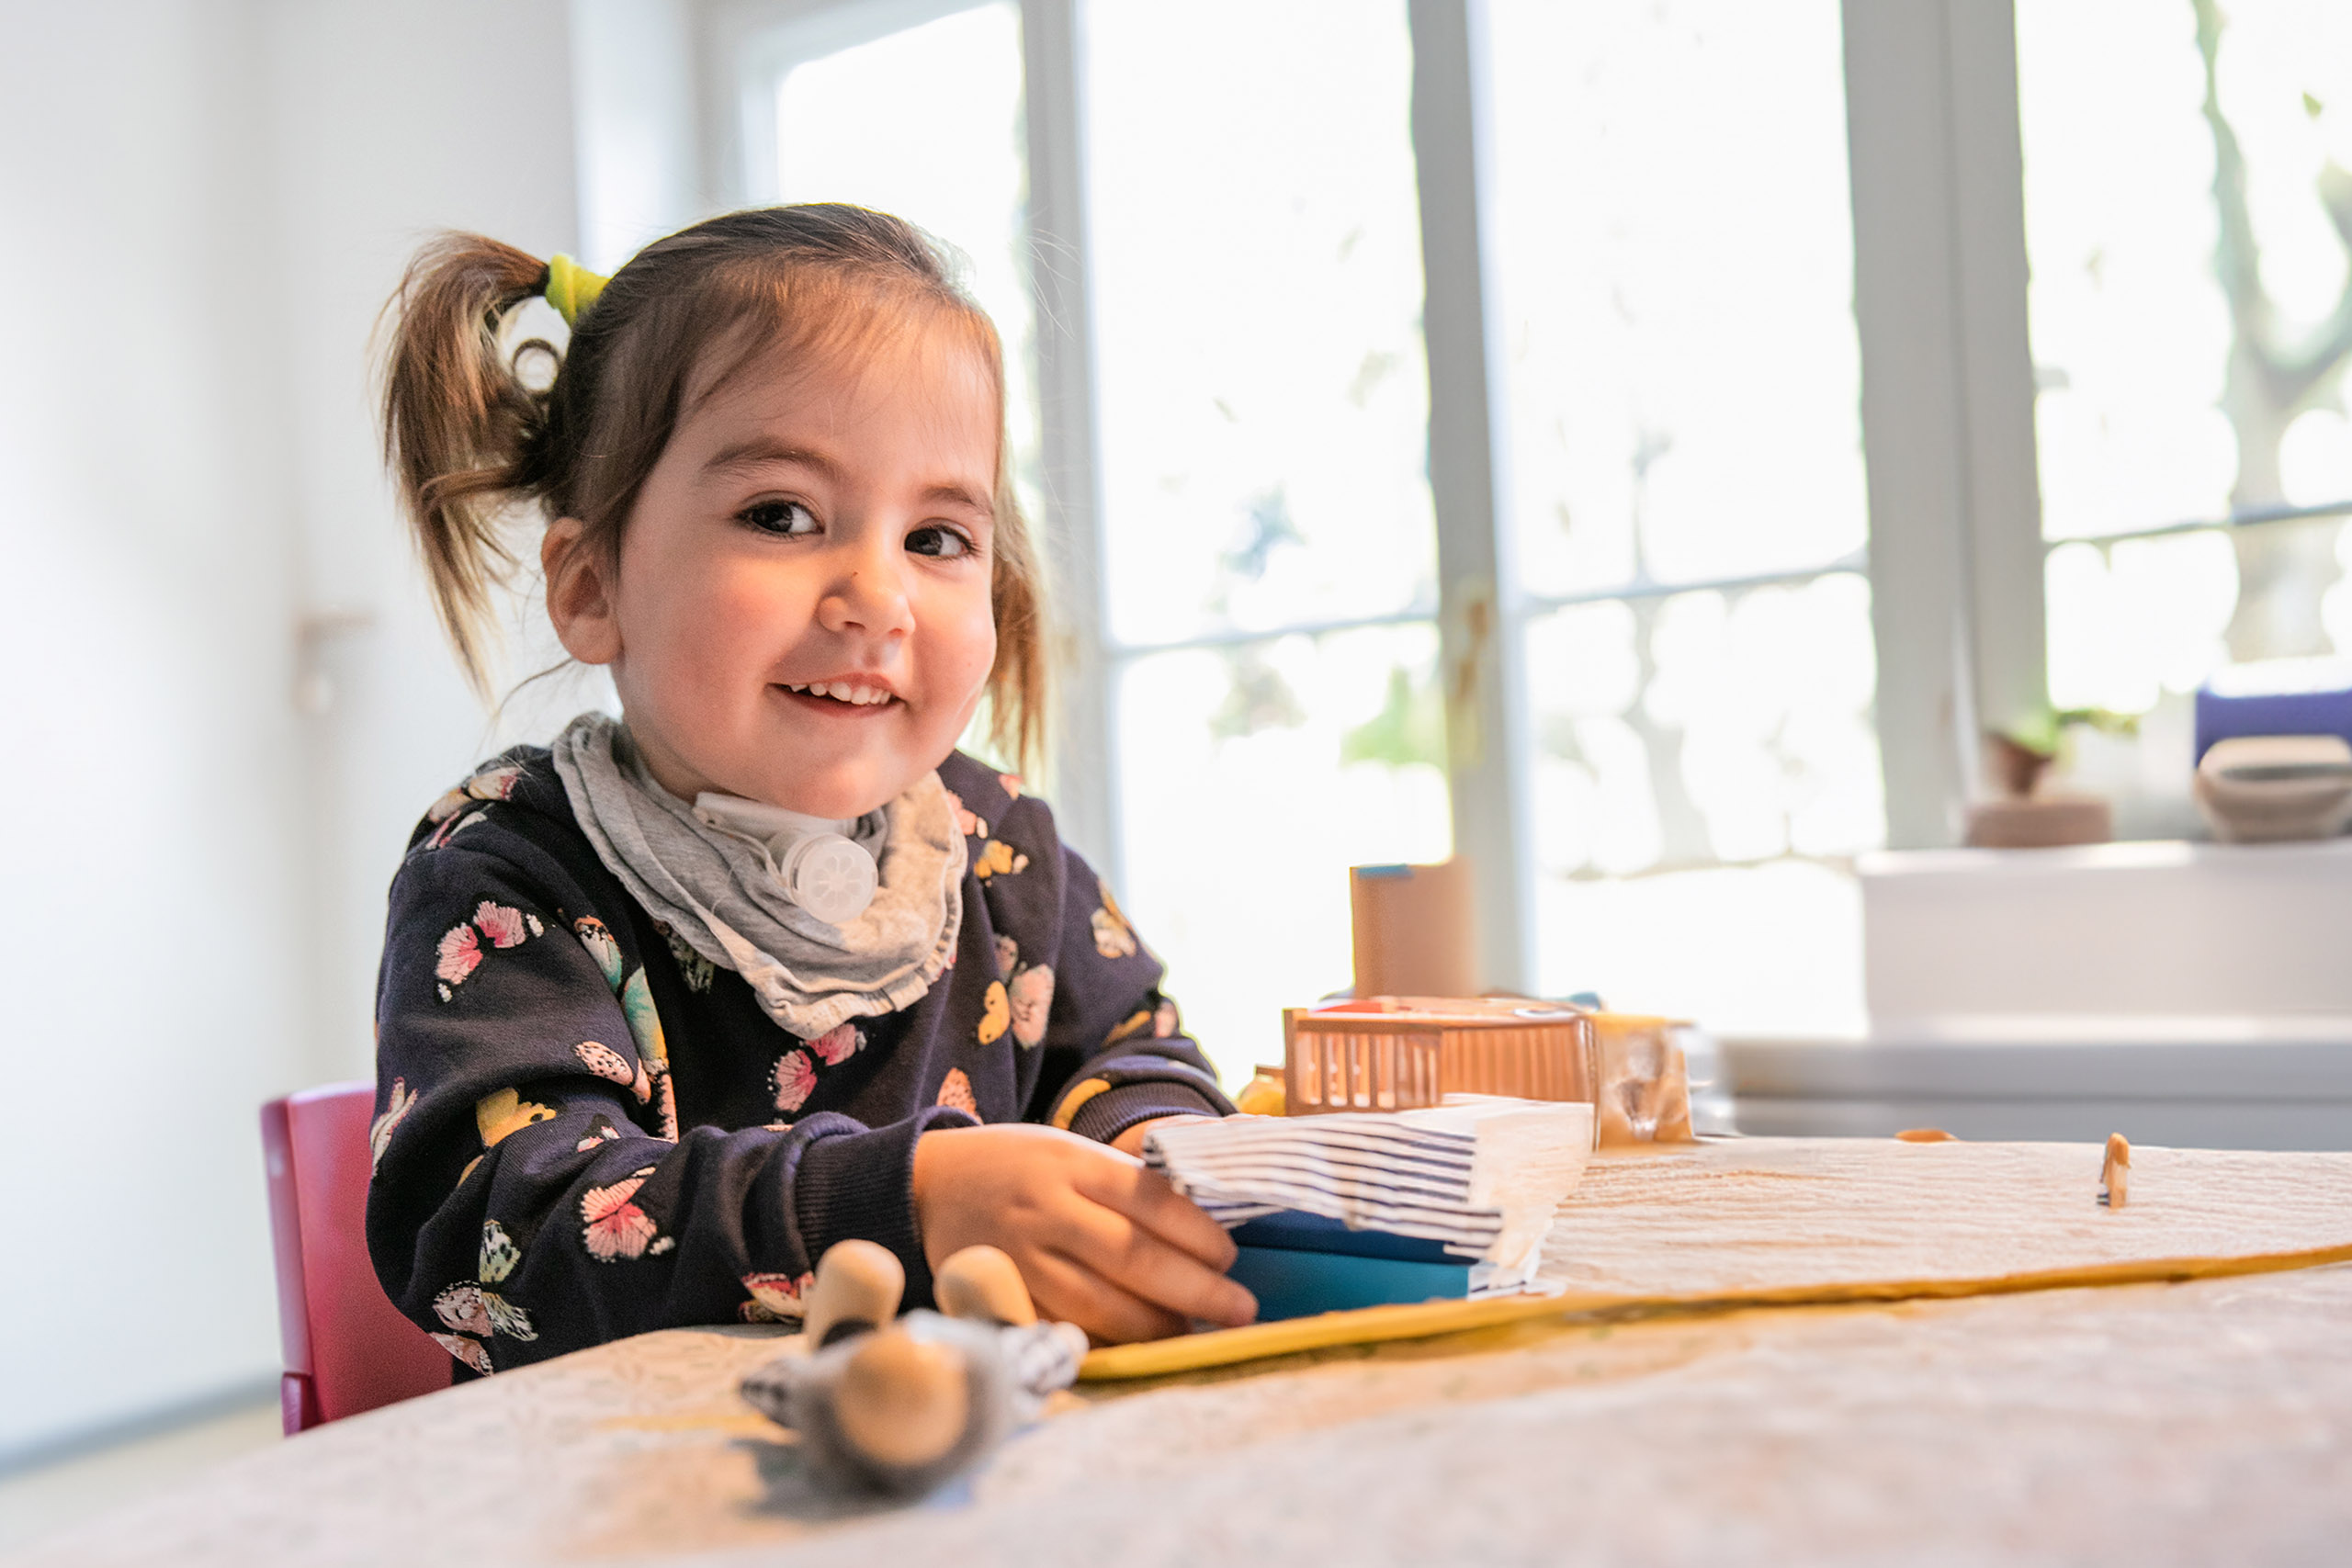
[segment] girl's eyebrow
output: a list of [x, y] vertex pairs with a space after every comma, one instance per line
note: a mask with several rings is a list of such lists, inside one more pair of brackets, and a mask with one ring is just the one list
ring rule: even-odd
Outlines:
[[823, 453], [809, 448], [783, 444], [763, 436], [726, 446], [707, 461], [703, 470], [706, 475], [715, 475], [775, 464], [790, 464], [811, 468], [828, 479], [836, 481], [842, 477], [839, 466]]
[[921, 500], [926, 503], [944, 503], [965, 507], [992, 521], [995, 514], [992, 499], [985, 495], [978, 495], [960, 484], [948, 483], [927, 486], [922, 493]]

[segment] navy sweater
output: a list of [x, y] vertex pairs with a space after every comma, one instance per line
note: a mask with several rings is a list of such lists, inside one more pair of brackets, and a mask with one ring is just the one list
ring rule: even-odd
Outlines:
[[962, 926], [952, 966], [914, 1006], [803, 1041], [771, 1021], [738, 974], [714, 965], [641, 907], [608, 872], [581, 830], [545, 749], [516, 748], [445, 796], [419, 827], [394, 883], [378, 995], [378, 1095], [367, 1238], [390, 1299], [475, 1371], [491, 1371], [657, 1327], [794, 1317], [815, 1261], [833, 1242], [855, 1235], [886, 1245], [906, 1264], [909, 1305], [928, 1304], [932, 1287], [909, 1191], [914, 1142], [924, 1130], [989, 1122], [1046, 1122], [1102, 1142], [1157, 1115], [1231, 1110], [1159, 986], [1162, 973], [1084, 861], [1060, 843], [1048, 808], [1012, 780], [958, 752], [939, 768], [968, 833]]

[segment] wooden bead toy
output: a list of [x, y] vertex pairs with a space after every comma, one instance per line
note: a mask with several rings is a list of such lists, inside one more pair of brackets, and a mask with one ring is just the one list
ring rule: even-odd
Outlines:
[[888, 1249], [871, 1241], [852, 1238], [830, 1247], [820, 1260], [806, 1303], [803, 1327], [812, 1349], [824, 1348], [847, 1336], [876, 1329], [895, 1318], [905, 1288], [904, 1268], [897, 1257]]
[[944, 1261], [937, 1274], [938, 1295], [953, 1315], [920, 1310], [894, 1316], [903, 1288], [903, 1269], [894, 1255], [868, 1241], [837, 1243], [820, 1261], [797, 1346], [752, 1372], [739, 1386], [747, 1403], [798, 1435], [812, 1472], [837, 1489], [910, 1498], [926, 1493], [976, 1465], [1010, 1432], [1035, 1416], [1051, 1393], [1069, 1386], [1088, 1348], [1085, 1334], [1068, 1324], [1040, 1322], [1017, 1268], [1002, 1251], [984, 1246], [964, 1249]]
[[2110, 1135], [2107, 1142], [2099, 1204], [2115, 1210], [2126, 1206], [2132, 1151], [2126, 1138], [2120, 1133]]
[[971, 1390], [966, 1357], [954, 1346], [919, 1340], [895, 1326], [863, 1337], [849, 1353], [834, 1388], [834, 1418], [842, 1437], [874, 1466], [903, 1471], [930, 1466], [947, 1454], [965, 1435], [971, 1417]]

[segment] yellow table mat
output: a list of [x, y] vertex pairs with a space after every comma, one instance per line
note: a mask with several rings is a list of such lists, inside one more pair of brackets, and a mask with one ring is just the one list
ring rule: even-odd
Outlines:
[[2098, 1205], [2099, 1145], [2047, 1144], [1904, 1144], [1882, 1140], [1742, 1139], [1641, 1155], [1597, 1157], [1546, 1238], [1544, 1278], [1559, 1293], [1378, 1307], [1093, 1351], [1080, 1374], [1089, 1382], [1154, 1377], [1337, 1346], [1423, 1337], [1538, 1320], [1975, 1295], [2267, 1272], [2352, 1259], [2352, 1155], [2135, 1149], [2129, 1203], [2119, 1211]]

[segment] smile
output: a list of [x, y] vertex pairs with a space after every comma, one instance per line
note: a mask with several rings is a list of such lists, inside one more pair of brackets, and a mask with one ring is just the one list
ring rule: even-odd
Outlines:
[[804, 684], [786, 684], [781, 688], [793, 694], [819, 698], [859, 707], [874, 707], [888, 705], [897, 700], [888, 689], [845, 682], [820, 682]]

